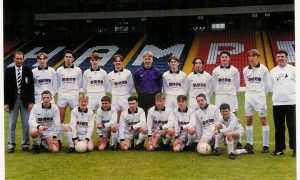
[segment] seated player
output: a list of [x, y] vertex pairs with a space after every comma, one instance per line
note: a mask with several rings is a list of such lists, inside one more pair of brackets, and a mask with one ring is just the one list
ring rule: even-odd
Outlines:
[[128, 102], [129, 108], [121, 113], [119, 125], [119, 132], [120, 146], [121, 150], [125, 151], [129, 149], [134, 148], [134, 138], [138, 138], [135, 148], [137, 150], [143, 150], [144, 140], [147, 134], [146, 119], [144, 110], [142, 108], [138, 107], [138, 98], [134, 96], [132, 96], [128, 98]]
[[118, 133], [117, 114], [115, 110], [112, 110], [111, 105], [111, 98], [108, 96], [103, 96], [101, 99], [101, 106], [102, 107], [97, 110], [96, 118], [96, 122], [98, 138], [97, 145], [98, 143], [98, 149], [101, 151], [105, 149], [109, 143], [109, 134], [110, 134], [112, 138], [111, 143], [111, 149], [113, 150], [117, 150], [117, 139]]
[[45, 144], [47, 148], [50, 152], [58, 152], [59, 150], [59, 145], [57, 139], [57, 135], [59, 132], [60, 124], [60, 120], [59, 109], [57, 105], [53, 103], [51, 103], [52, 97], [51, 92], [47, 90], [46, 90], [42, 92], [41, 96], [42, 102], [34, 105], [31, 111], [29, 120], [30, 130], [30, 135], [32, 139], [33, 143], [32, 153], [37, 154], [41, 152], [40, 146], [41, 142], [39, 141], [44, 140]]
[[199, 148], [202, 144], [206, 143], [212, 145], [214, 139], [213, 138], [215, 126], [215, 123], [219, 121], [222, 117], [219, 110], [216, 105], [208, 104], [207, 103], [206, 95], [202, 94], [198, 94], [196, 98], [197, 102], [199, 106], [198, 110], [195, 112], [195, 116], [194, 116], [196, 123], [196, 142], [198, 142], [197, 148], [198, 146]]
[[[154, 151], [159, 146], [163, 146], [166, 150], [170, 148], [172, 138], [174, 135], [174, 130], [173, 128], [174, 124], [172, 119], [170, 119], [173, 112], [172, 109], [167, 106], [165, 106], [165, 98], [164, 94], [160, 93], [157, 93], [155, 97], [155, 106], [151, 107], [148, 112], [147, 120], [148, 136], [148, 140], [146, 144], [146, 149], [149, 151]], [[162, 141], [162, 137], [166, 139], [163, 143]]]
[[224, 103], [220, 105], [220, 110], [222, 117], [219, 122], [215, 122], [215, 139], [214, 154], [216, 155], [220, 155], [221, 151], [220, 146], [220, 142], [222, 138], [225, 134], [226, 138], [227, 144], [227, 152], [230, 159], [235, 159], [236, 154], [249, 153], [253, 153], [252, 149], [251, 148], [244, 150], [246, 149], [238, 149], [234, 150], [234, 142], [236, 142], [237, 143], [240, 137], [243, 132], [243, 129], [239, 121], [233, 112], [231, 112], [229, 104]]
[[180, 95], [177, 97], [178, 107], [173, 110], [172, 119], [174, 120], [175, 138], [173, 145], [173, 151], [175, 152], [179, 152], [183, 150], [184, 148], [192, 150], [193, 148], [192, 144], [193, 145], [195, 138], [196, 133], [195, 128], [195, 122], [193, 121], [194, 122], [190, 121], [195, 118], [190, 118], [194, 115], [194, 111], [191, 107], [187, 107], [187, 97], [184, 95]]
[[93, 151], [94, 146], [93, 144], [92, 135], [94, 127], [94, 118], [93, 111], [87, 108], [88, 102], [89, 97], [83, 94], [79, 94], [79, 107], [73, 109], [71, 113], [71, 117], [70, 124], [71, 125], [65, 124], [64, 128], [65, 134], [67, 138], [69, 147], [65, 152], [70, 153], [75, 152], [75, 145], [80, 141], [84, 141], [87, 145], [87, 151]]

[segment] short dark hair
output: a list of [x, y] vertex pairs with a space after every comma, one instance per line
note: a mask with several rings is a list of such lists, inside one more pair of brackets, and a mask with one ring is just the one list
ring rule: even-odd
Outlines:
[[178, 57], [176, 56], [171, 56], [168, 60], [169, 64], [172, 59], [173, 59], [177, 61], [179, 63], [180, 62]]
[[184, 95], [179, 95], [177, 98], [178, 103], [180, 101], [186, 101], [187, 99], [188, 98]]
[[102, 57], [101, 58], [98, 52], [92, 52], [89, 57], [91, 59], [101, 59]]
[[230, 105], [226, 103], [222, 103], [219, 108], [221, 110], [226, 110], [226, 109], [230, 110]]
[[122, 56], [119, 54], [115, 54], [113, 57], [113, 62], [116, 61], [117, 58], [120, 58], [121, 61], [123, 61], [123, 56]]
[[288, 55], [288, 52], [284, 50], [278, 50], [276, 54], [285, 54], [287, 58]]
[[220, 57], [222, 54], [225, 54], [230, 57], [230, 55], [229, 51], [221, 51], [220, 53]]
[[198, 97], [202, 97], [206, 100], [207, 100], [206, 95], [201, 93], [200, 95], [199, 93], [196, 97], [197, 100]]
[[48, 59], [48, 55], [44, 52], [40, 52], [39, 54], [38, 52], [37, 59], [40, 59], [41, 56], [44, 56], [45, 59]]
[[13, 57], [14, 59], [17, 54], [19, 55], [22, 55], [24, 58], [24, 53], [20, 51], [15, 51], [13, 55]]
[[73, 52], [70, 50], [66, 50], [64, 53], [64, 57], [67, 53], [72, 54], [73, 57]]
[[130, 101], [134, 101], [134, 100], [138, 102], [138, 97], [134, 96], [130, 96], [128, 99], [128, 103]]
[[101, 98], [101, 102], [105, 101], [109, 101], [107, 102], [111, 103], [111, 98], [108, 96], [104, 96]]
[[49, 94], [52, 98], [52, 95], [50, 91], [48, 90], [44, 90], [41, 94], [42, 97], [44, 94]]
[[198, 59], [201, 60], [202, 65], [204, 65], [204, 59], [201, 57], [195, 57], [193, 61], [192, 62], [193, 65], [195, 65], [197, 59], [198, 61]]

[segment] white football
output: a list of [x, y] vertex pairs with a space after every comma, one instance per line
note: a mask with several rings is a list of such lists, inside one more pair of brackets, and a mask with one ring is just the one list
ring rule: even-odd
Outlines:
[[83, 141], [79, 141], [75, 146], [75, 151], [81, 153], [88, 151], [87, 150], [87, 143]]
[[197, 152], [201, 154], [202, 155], [209, 155], [211, 152], [211, 146], [210, 145], [206, 143], [201, 143], [203, 144], [198, 144], [197, 148]]

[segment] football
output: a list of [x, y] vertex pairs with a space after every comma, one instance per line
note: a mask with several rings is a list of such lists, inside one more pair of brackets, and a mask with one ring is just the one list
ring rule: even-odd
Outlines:
[[75, 151], [81, 153], [88, 151], [87, 150], [87, 143], [83, 141], [79, 141], [75, 146]]
[[197, 147], [197, 152], [201, 154], [202, 155], [209, 155], [211, 152], [211, 146], [210, 145], [206, 143], [202, 143], [203, 144], [199, 144]]

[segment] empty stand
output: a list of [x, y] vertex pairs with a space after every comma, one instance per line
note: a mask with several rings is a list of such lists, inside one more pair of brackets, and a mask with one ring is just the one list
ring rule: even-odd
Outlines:
[[284, 30], [282, 31], [270, 31], [269, 34], [269, 38], [273, 56], [275, 64], [277, 64], [275, 59], [276, 55], [276, 52], [279, 50], [284, 50], [288, 52], [288, 63], [295, 65], [295, 32], [292, 30]]
[[255, 32], [249, 31], [244, 32], [226, 31], [211, 31], [209, 32], [204, 32], [200, 34], [200, 43], [199, 48], [197, 55], [204, 58], [206, 63], [204, 67], [207, 72], [211, 73], [214, 68], [220, 64], [219, 53], [223, 50], [229, 51], [231, 55], [231, 59], [230, 63], [236, 67], [237, 67], [240, 73], [241, 77], [241, 87], [245, 86], [242, 72], [244, 67], [248, 65], [247, 51], [253, 48], [256, 48]]
[[192, 37], [189, 37], [179, 38], [169, 34], [167, 37], [161, 36], [149, 35], [143, 44], [133, 57], [131, 61], [128, 63], [127, 68], [133, 72], [136, 68], [141, 66], [143, 61], [143, 57], [142, 56], [145, 51], [152, 51], [154, 55], [153, 61], [153, 65], [161, 70], [161, 72], [165, 72], [165, 71], [169, 70], [168, 62], [168, 58], [172, 56], [172, 55], [176, 56], [180, 59], [180, 63], [179, 68], [181, 69], [188, 52], [191, 43]]

